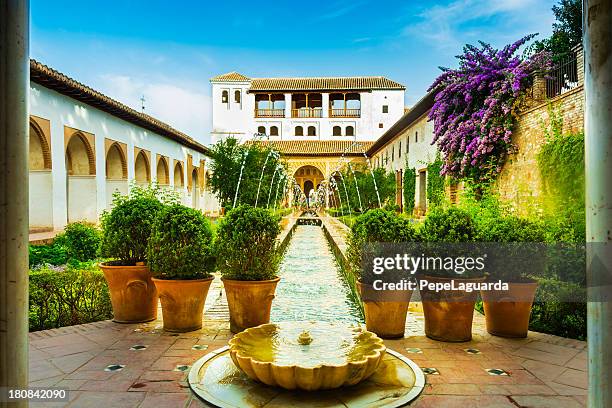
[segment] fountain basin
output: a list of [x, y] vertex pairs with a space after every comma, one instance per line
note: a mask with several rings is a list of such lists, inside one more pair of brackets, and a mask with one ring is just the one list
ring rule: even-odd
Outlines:
[[358, 326], [352, 326], [323, 322], [282, 322], [265, 324], [245, 330], [232, 338], [229, 343], [231, 360], [249, 377], [267, 385], [280, 387], [290, 390], [297, 389], [311, 391], [337, 388], [357, 384], [370, 376], [376, 371], [385, 355], [386, 349], [382, 340], [373, 333], [367, 331]]

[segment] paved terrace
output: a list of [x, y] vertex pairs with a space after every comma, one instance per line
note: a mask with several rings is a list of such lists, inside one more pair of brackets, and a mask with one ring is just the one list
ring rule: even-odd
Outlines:
[[[66, 388], [70, 390], [70, 402], [54, 405], [77, 407], [206, 407], [188, 388], [187, 377], [190, 366], [199, 358], [213, 350], [225, 346], [230, 338], [227, 306], [219, 279], [215, 279], [208, 296], [202, 330], [181, 334], [165, 333], [162, 328], [161, 309], [158, 321], [142, 324], [121, 324], [107, 321], [30, 333], [30, 386]], [[423, 393], [411, 406], [418, 407], [549, 407], [581, 407], [586, 405], [587, 379], [587, 355], [585, 342], [532, 332], [526, 339], [504, 339], [489, 335], [484, 328], [484, 318], [475, 312], [474, 339], [466, 343], [445, 343], [431, 340], [424, 336], [422, 313], [410, 311], [407, 322], [405, 339], [384, 341], [389, 349], [398, 351], [414, 361], [425, 371], [427, 384]], [[335, 219], [323, 218], [332, 238], [342, 240], [342, 226]], [[344, 242], [335, 242], [340, 248]], [[292, 228], [293, 221], [286, 228]]]

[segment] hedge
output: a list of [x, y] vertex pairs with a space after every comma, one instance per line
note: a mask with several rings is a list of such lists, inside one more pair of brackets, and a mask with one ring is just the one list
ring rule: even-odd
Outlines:
[[112, 318], [112, 309], [107, 285], [103, 274], [94, 263], [82, 265], [78, 269], [73, 267], [57, 268], [44, 267], [38, 270], [29, 271], [29, 325], [30, 331], [35, 331], [93, 322]]

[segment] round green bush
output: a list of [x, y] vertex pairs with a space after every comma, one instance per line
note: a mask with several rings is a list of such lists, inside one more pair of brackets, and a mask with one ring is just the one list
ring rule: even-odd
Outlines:
[[382, 209], [373, 209], [357, 217], [348, 237], [347, 262], [351, 270], [362, 282], [370, 282], [375, 276], [369, 263], [374, 257], [391, 255], [387, 251], [394, 249], [377, 243], [404, 243], [420, 241], [419, 233], [412, 222], [406, 217], [397, 215], [395, 212]]
[[424, 241], [431, 242], [470, 242], [475, 240], [477, 236], [477, 228], [469, 213], [462, 209], [456, 207], [442, 208], [437, 207], [428, 212], [421, 229], [421, 234]]
[[518, 242], [545, 242], [545, 230], [542, 223], [510, 215], [495, 217], [476, 221], [478, 232], [478, 240], [485, 242], [497, 242], [501, 243]]
[[75, 260], [81, 262], [89, 261], [97, 258], [100, 250], [101, 236], [99, 229], [94, 224], [86, 222], [74, 222], [69, 224], [65, 227], [64, 232], [55, 237], [54, 244], [57, 246], [63, 247], [69, 260]]
[[102, 256], [116, 259], [112, 264], [119, 265], [134, 265], [138, 262], [145, 262], [147, 245], [155, 219], [164, 206], [158, 199], [147, 197], [138, 197], [134, 198], [122, 197], [117, 197], [110, 212], [105, 212], [102, 216], [102, 241], [101, 250]]
[[154, 277], [161, 279], [200, 279], [209, 277], [214, 265], [211, 255], [211, 250], [213, 234], [210, 222], [200, 211], [177, 204], [164, 207], [156, 219], [148, 243], [147, 253], [148, 265]]
[[224, 278], [236, 280], [255, 281], [274, 279], [277, 275], [281, 256], [281, 251], [277, 244], [277, 238], [281, 230], [279, 223], [281, 218], [266, 209], [253, 207], [246, 205], [241, 205], [231, 210], [219, 223], [217, 230], [216, 248], [217, 266]]

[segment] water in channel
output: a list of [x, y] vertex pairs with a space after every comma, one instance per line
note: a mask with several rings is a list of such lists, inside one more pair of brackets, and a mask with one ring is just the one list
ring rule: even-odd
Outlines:
[[273, 302], [270, 321], [311, 320], [353, 322], [360, 321], [358, 310], [351, 301], [347, 295], [349, 291], [341, 275], [340, 267], [336, 260], [322, 228], [318, 226], [302, 225], [296, 227], [281, 264], [280, 273], [281, 278], [276, 291], [276, 296]]

